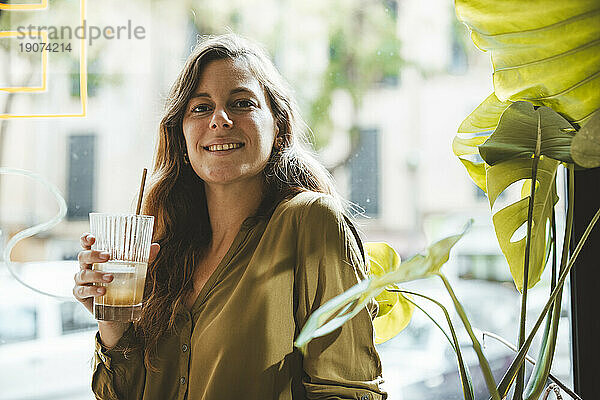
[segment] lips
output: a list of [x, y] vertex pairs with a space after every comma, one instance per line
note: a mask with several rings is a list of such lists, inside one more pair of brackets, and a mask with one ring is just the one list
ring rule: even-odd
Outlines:
[[206, 150], [212, 152], [227, 151], [231, 150], [238, 149], [244, 146], [244, 143], [239, 143], [231, 142], [233, 143], [228, 143], [214, 144], [202, 147]]

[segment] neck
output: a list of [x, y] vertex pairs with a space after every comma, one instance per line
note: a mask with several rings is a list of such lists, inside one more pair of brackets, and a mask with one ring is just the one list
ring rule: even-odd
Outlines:
[[216, 250], [224, 246], [228, 248], [228, 242], [232, 241], [244, 220], [250, 216], [255, 214], [263, 199], [264, 195], [264, 184], [261, 173], [250, 180], [246, 180], [239, 182], [224, 184], [213, 184], [205, 183], [205, 189], [208, 211], [212, 232], [212, 238], [210, 246], [211, 250]]

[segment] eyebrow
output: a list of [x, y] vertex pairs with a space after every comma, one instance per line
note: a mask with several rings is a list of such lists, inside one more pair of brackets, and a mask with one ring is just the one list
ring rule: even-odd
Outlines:
[[[255, 96], [254, 92], [248, 88], [244, 87], [239, 87], [232, 89], [229, 94], [230, 95], [236, 94], [239, 93], [247, 93], [252, 95]], [[199, 93], [194, 93], [190, 98], [190, 99], [202, 97], [206, 97], [210, 98], [211, 97], [209, 93], [203, 92], [197, 92]]]

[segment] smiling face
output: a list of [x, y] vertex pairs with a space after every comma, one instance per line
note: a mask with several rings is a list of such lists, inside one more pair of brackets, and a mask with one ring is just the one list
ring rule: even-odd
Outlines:
[[225, 184], [250, 179], [262, 179], [261, 174], [265, 167], [272, 151], [277, 128], [263, 89], [258, 81], [249, 70], [244, 60], [227, 59], [211, 61], [205, 66], [199, 77], [199, 83], [186, 107], [182, 126], [191, 165], [198, 176], [208, 184]]

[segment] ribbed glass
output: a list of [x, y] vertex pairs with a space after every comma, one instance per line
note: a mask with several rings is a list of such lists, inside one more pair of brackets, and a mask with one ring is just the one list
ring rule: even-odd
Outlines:
[[92, 249], [109, 252], [111, 260], [116, 260], [138, 262], [147, 262], [148, 260], [153, 229], [154, 218], [153, 216], [126, 214], [120, 215], [116, 214], [94, 213], [90, 213], [90, 226], [91, 232], [96, 239]]
[[138, 320], [141, 315], [144, 287], [153, 229], [154, 217], [141, 215], [120, 215], [96, 213], [90, 213], [90, 229], [96, 240], [91, 249], [101, 251], [107, 251], [110, 255], [108, 262], [94, 263], [92, 269], [100, 272], [112, 274], [113, 278], [111, 282], [97, 284], [106, 288], [105, 294], [94, 298], [94, 314], [96, 319], [125, 322]]

